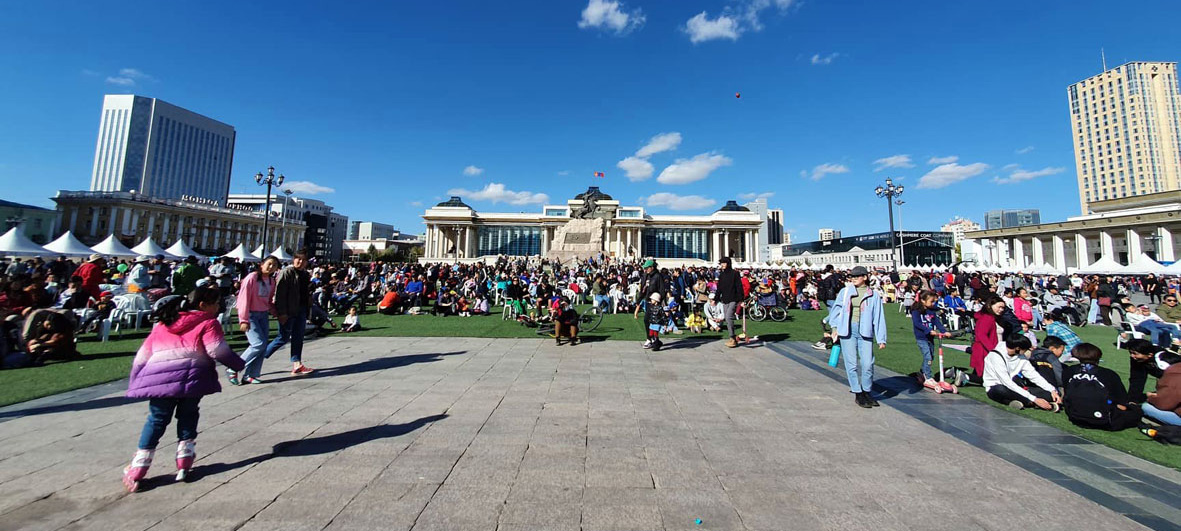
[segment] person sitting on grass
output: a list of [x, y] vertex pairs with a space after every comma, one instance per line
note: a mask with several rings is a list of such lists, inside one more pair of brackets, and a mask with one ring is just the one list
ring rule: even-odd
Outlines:
[[1065, 364], [1075, 361], [1070, 354], [1076, 346], [1082, 343], [1081, 338], [1065, 323], [1063, 314], [1059, 311], [1052, 311], [1046, 313], [1043, 317], [1044, 326], [1047, 336], [1054, 336], [1065, 342], [1065, 346], [1058, 361]]
[[450, 290], [440, 290], [439, 295], [434, 310], [434, 314], [437, 315], [450, 316], [455, 315], [456, 301], [456, 295], [454, 291]]
[[1020, 334], [1030, 340], [1032, 348], [1037, 348], [1038, 344], [1037, 337], [1030, 323], [1022, 321], [1020, 325]]
[[1050, 335], [1044, 339], [1039, 347], [1034, 348], [1030, 356], [1030, 361], [1039, 374], [1055, 387], [1060, 389], [1063, 384], [1063, 365], [1060, 360], [1066, 349], [1066, 344], [1060, 337]]
[[702, 316], [700, 310], [694, 309], [692, 313], [687, 317], [685, 322], [686, 326], [692, 332], [696, 334], [700, 334], [706, 326], [706, 321]]
[[1181, 426], [1181, 363], [1172, 363], [1158, 379], [1156, 392], [1149, 395], [1147, 401], [1142, 406], [1144, 416], [1166, 425]]
[[578, 336], [578, 332], [579, 316], [566, 297], [561, 297], [558, 301], [558, 306], [554, 313], [554, 321], [555, 345], [561, 345], [563, 336], [568, 338], [571, 346], [578, 344], [580, 340]]
[[400, 308], [401, 296], [396, 289], [391, 289], [385, 293], [385, 294], [377, 306], [378, 313], [385, 315], [395, 315], [400, 313]]
[[716, 293], [711, 292], [708, 296], [708, 301], [705, 305], [703, 310], [705, 319], [710, 330], [714, 332], [720, 332], [722, 328], [725, 318], [725, 313], [724, 306], [716, 297]]
[[341, 329], [342, 332], [352, 332], [361, 330], [357, 309], [355, 306], [349, 308], [348, 313], [345, 317]]
[[1102, 353], [1100, 348], [1090, 343], [1083, 343], [1074, 348], [1072, 355], [1081, 363], [1065, 368], [1064, 373], [1064, 409], [1071, 422], [1081, 427], [1117, 431], [1138, 426], [1142, 416], [1141, 407], [1131, 401], [1118, 374], [1110, 369], [1098, 366]]
[[1143, 403], [1153, 395], [1144, 393], [1148, 375], [1151, 375], [1159, 381], [1166, 370], [1172, 366], [1181, 363], [1181, 355], [1159, 348], [1149, 341], [1142, 339], [1134, 339], [1125, 343], [1130, 355], [1129, 380], [1129, 394], [1132, 402]]
[[1052, 412], [1058, 412], [1061, 399], [1057, 390], [1036, 371], [1025, 354], [1031, 347], [1029, 340], [1022, 336], [1017, 335], [1009, 337], [986, 355], [984, 362], [983, 384], [990, 399], [1018, 410], [1033, 406]]

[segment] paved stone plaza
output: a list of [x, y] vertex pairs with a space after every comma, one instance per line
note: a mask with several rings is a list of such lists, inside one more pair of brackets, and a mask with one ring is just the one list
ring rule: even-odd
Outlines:
[[[173, 483], [175, 434], [167, 434], [144, 491], [126, 496], [118, 475], [132, 455], [147, 405], [122, 399], [119, 384], [0, 410], [0, 529], [485, 530], [749, 529], [754, 530], [963, 529], [1144, 529], [1142, 525], [941, 430], [889, 403], [873, 410], [857, 409], [845, 387], [800, 360], [769, 347], [725, 349], [717, 342], [672, 341], [662, 352], [643, 351], [637, 342], [600, 342], [571, 347], [530, 339], [335, 338], [310, 343], [304, 359], [319, 372], [296, 380], [274, 370], [290, 367], [283, 358], [267, 361], [266, 384], [232, 388], [203, 400], [197, 464], [192, 483]], [[957, 396], [963, 407], [988, 407]]]

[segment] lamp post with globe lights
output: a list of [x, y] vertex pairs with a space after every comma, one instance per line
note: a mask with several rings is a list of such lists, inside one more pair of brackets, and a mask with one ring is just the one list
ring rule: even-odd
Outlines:
[[904, 186], [894, 184], [891, 178], [887, 178], [885, 182], [885, 186], [878, 186], [875, 190], [876, 195], [887, 199], [888, 210], [889, 214], [889, 224], [891, 247], [891, 261], [895, 272], [898, 271], [896, 234], [895, 233], [893, 215], [894, 198], [903, 194]]
[[268, 226], [270, 215], [271, 194], [272, 186], [281, 186], [285, 178], [283, 174], [275, 176], [275, 167], [268, 167], [266, 176], [260, 172], [255, 175], [256, 183], [261, 186], [265, 184], [267, 188], [264, 213], [264, 222], [262, 240], [264, 258], [266, 254], [268, 246]]

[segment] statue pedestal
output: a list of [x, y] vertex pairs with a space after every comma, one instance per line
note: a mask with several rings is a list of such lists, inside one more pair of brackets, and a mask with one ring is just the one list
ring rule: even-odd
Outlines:
[[556, 229], [553, 240], [549, 248], [546, 258], [564, 263], [580, 258], [588, 258], [599, 254], [604, 251], [603, 242], [605, 227], [605, 220], [597, 218], [589, 219], [571, 219], [564, 225]]

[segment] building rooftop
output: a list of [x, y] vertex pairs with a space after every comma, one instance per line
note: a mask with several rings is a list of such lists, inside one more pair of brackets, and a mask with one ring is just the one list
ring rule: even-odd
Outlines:
[[734, 200], [728, 200], [724, 206], [717, 210], [717, 212], [748, 212], [751, 210], [748, 208], [740, 205]]
[[0, 200], [0, 207], [15, 208], [48, 211], [52, 211], [52, 209], [30, 205], [17, 203], [3, 200]]
[[471, 209], [471, 207], [462, 201], [459, 196], [451, 196], [448, 200], [441, 202], [436, 205], [438, 207], [453, 207], [466, 208]]
[[593, 198], [598, 201], [609, 201], [613, 200], [613, 197], [602, 192], [598, 186], [589, 186], [587, 191], [579, 194], [574, 197], [575, 200], [585, 200], [591, 198]]

